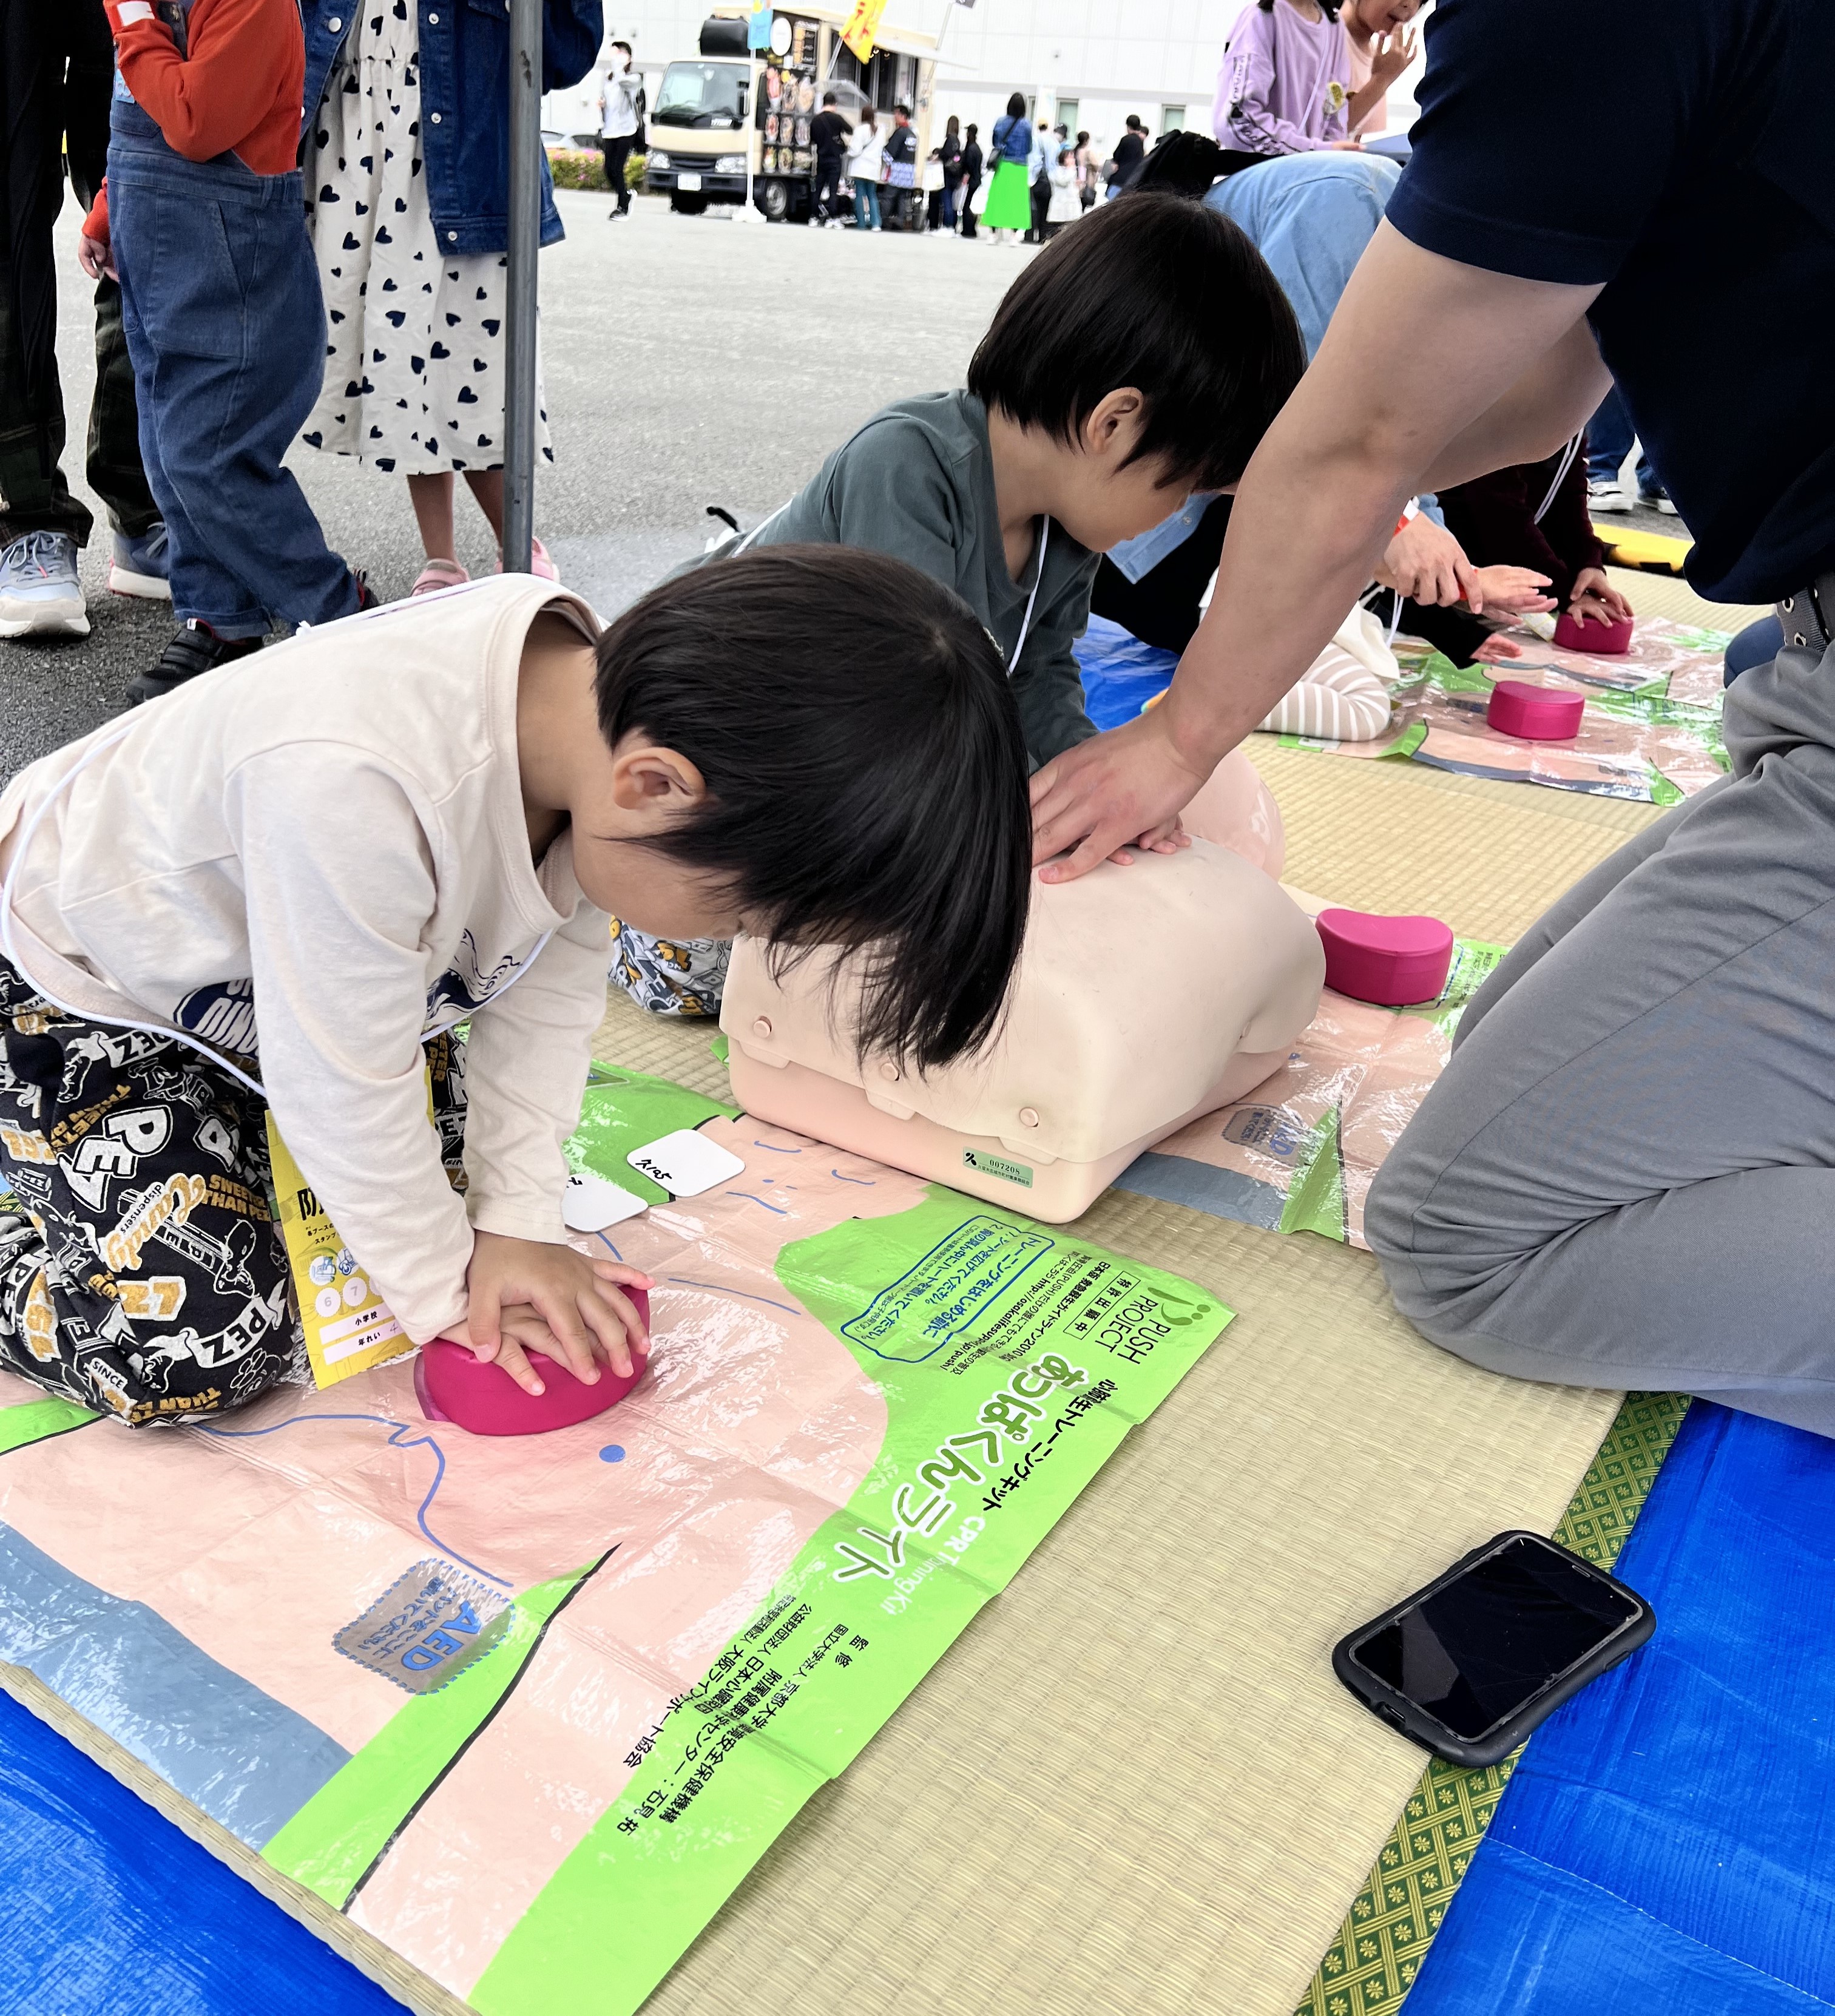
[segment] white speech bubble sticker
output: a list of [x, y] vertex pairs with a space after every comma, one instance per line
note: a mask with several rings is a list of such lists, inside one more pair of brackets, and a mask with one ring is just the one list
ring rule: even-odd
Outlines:
[[591, 1172], [577, 1172], [569, 1175], [563, 1193], [563, 1222], [570, 1230], [588, 1233], [597, 1233], [643, 1211], [647, 1208], [643, 1200], [606, 1179]]
[[626, 1157], [630, 1165], [677, 1198], [693, 1197], [743, 1173], [746, 1165], [741, 1158], [696, 1131], [684, 1129], [632, 1151]]

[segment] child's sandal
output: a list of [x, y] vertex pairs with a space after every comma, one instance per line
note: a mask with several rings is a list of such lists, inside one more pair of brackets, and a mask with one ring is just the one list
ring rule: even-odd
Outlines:
[[467, 570], [455, 560], [437, 557], [429, 560], [417, 578], [410, 592], [412, 596], [423, 596], [466, 583], [470, 578]]

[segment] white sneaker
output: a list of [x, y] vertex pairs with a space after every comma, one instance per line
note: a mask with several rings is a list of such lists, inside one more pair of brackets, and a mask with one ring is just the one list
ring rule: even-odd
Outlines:
[[1590, 513], [1626, 513], [1633, 509], [1633, 502], [1617, 482], [1607, 479], [1589, 481], [1588, 488], [1588, 502]]
[[0, 638], [10, 639], [31, 635], [88, 635], [91, 628], [77, 574], [76, 541], [67, 533], [42, 529], [21, 535], [0, 553]]

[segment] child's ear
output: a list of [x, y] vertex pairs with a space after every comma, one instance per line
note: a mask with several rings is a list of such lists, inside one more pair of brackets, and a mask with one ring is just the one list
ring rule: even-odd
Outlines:
[[669, 823], [699, 805], [709, 795], [702, 774], [693, 762], [674, 750], [654, 745], [642, 744], [623, 747], [613, 756], [612, 800], [620, 810]]
[[1130, 452], [1145, 419], [1145, 398], [1135, 387], [1121, 387], [1106, 394], [1085, 419], [1081, 429], [1082, 446], [1091, 455], [1106, 457]]

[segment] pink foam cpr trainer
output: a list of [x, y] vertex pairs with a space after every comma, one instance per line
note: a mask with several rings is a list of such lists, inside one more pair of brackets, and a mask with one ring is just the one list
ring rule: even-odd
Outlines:
[[1578, 692], [1544, 687], [1520, 681], [1505, 679], [1495, 683], [1488, 704], [1487, 722], [1499, 732], [1526, 741], [1558, 741], [1572, 740], [1579, 733], [1585, 704], [1584, 695]]
[[1326, 953], [1326, 985], [1351, 998], [1378, 1005], [1398, 1006], [1436, 1000], [1445, 988], [1453, 955], [1454, 934], [1442, 921], [1423, 916], [1385, 916], [1328, 908], [1315, 920]]
[[[603, 1413], [625, 1397], [638, 1384], [647, 1366], [647, 1355], [635, 1352], [632, 1374], [621, 1378], [602, 1363], [599, 1381], [589, 1385], [542, 1352], [530, 1351], [527, 1356], [546, 1389], [539, 1395], [530, 1395], [496, 1363], [480, 1361], [467, 1346], [437, 1338], [422, 1347], [415, 1365], [415, 1385], [424, 1414], [429, 1420], [449, 1422], [476, 1435], [528, 1435], [572, 1425]], [[623, 1290], [635, 1307], [647, 1336], [650, 1323], [648, 1294], [640, 1288]]]
[[1577, 619], [1565, 611], [1557, 618], [1553, 641], [1560, 648], [1602, 654], [1621, 654], [1628, 652], [1633, 637], [1634, 620], [1629, 617], [1610, 623]]

